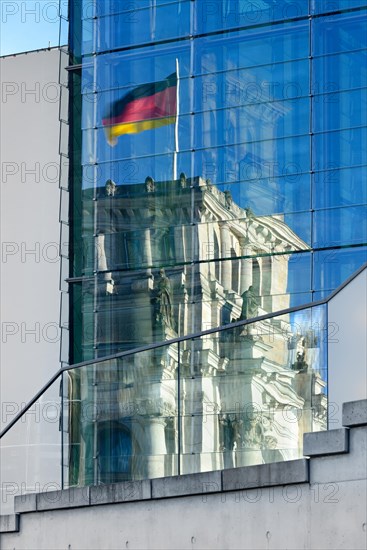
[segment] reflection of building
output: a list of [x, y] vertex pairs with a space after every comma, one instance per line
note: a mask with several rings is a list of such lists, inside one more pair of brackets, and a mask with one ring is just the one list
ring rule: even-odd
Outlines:
[[[238, 208], [229, 191], [223, 193], [208, 181], [195, 179], [193, 191], [185, 178], [175, 184], [160, 182], [150, 188], [146, 185], [117, 186], [112, 196], [109, 185], [98, 196], [96, 212], [95, 245], [88, 248], [89, 265], [92, 270], [94, 261], [99, 274], [98, 287], [98, 325], [96, 346], [109, 346], [109, 351], [119, 351], [129, 343], [139, 345], [143, 334], [146, 341], [159, 341], [152, 318], [152, 301], [159, 276], [159, 269], [164, 265], [172, 288], [172, 307], [173, 323], [166, 323], [170, 329], [166, 335], [182, 335], [212, 328], [241, 318], [242, 294], [251, 286], [259, 307], [249, 317], [289, 307], [287, 268], [290, 252], [307, 250], [307, 246], [282, 220], [282, 216], [256, 217], [251, 210]], [[135, 315], [136, 319], [126, 327], [126, 316], [131, 320]], [[190, 262], [193, 257], [197, 265], [193, 268]], [[93, 221], [91, 212], [86, 218]], [[86, 233], [92, 230], [86, 225]]]
[[[81, 400], [82, 410], [94, 401], [97, 407], [97, 423], [82, 417], [80, 433], [74, 416], [71, 424], [74, 449], [80, 445], [77, 459], [73, 453], [71, 482], [117, 481], [121, 479], [158, 477], [177, 473], [178, 444], [181, 450], [181, 474], [298, 457], [303, 431], [325, 428], [325, 409], [324, 382], [316, 371], [319, 366], [320, 340], [317, 335], [293, 330], [288, 315], [206, 336], [109, 362], [107, 368], [78, 372], [71, 376], [73, 400]], [[287, 290], [288, 252], [303, 250], [308, 246], [277, 216], [258, 217], [248, 209], [242, 209], [233, 201], [229, 191], [221, 192], [209, 181], [198, 178], [192, 182], [183, 176], [176, 182], [155, 182], [148, 177], [144, 185], [120, 186], [110, 181], [97, 197], [95, 214], [86, 214], [87, 219], [96, 219], [96, 246], [87, 252], [99, 272], [98, 290], [95, 294], [93, 344], [102, 356], [147, 343], [167, 340], [289, 307]], [[98, 469], [91, 458], [95, 439], [99, 447]], [[178, 422], [182, 422], [182, 436], [178, 442]], [[195, 214], [196, 224], [191, 224], [191, 211]], [[188, 259], [193, 257], [198, 260], [194, 267]], [[178, 376], [181, 398], [178, 404]]]
[[[137, 10], [117, 3], [96, 0], [86, 14], [73, 2], [70, 7], [71, 35], [70, 85], [72, 89], [70, 186], [71, 192], [70, 363], [95, 359], [217, 327], [225, 327], [231, 321], [323, 299], [365, 261], [365, 226], [361, 182], [365, 180], [365, 137], [355, 105], [362, 105], [365, 81], [365, 26], [363, 9], [331, 8], [322, 2], [260, 1], [256, 11], [245, 2], [202, 1], [140, 2]], [[86, 470], [71, 475], [71, 482], [134, 476], [148, 477], [174, 471], [196, 471], [260, 460], [259, 451], [265, 461], [292, 456], [292, 449], [298, 449], [301, 430], [321, 427], [327, 364], [321, 332], [326, 322], [322, 305], [293, 315], [264, 319], [242, 333], [237, 329], [135, 354], [133, 359], [115, 359], [90, 367], [87, 380], [82, 369], [71, 381], [73, 398], [101, 404], [100, 422], [78, 425], [78, 416], [72, 413], [73, 470], [87, 458]], [[137, 133], [122, 134], [113, 148], [105, 141], [104, 113], [141, 87], [160, 82], [179, 68], [178, 113], [176, 123]], [[268, 409], [312, 410], [321, 417], [312, 427], [306, 413], [294, 423], [274, 411], [250, 422], [234, 409], [237, 403]], [[135, 123], [145, 121], [145, 113], [137, 109]], [[132, 399], [136, 414], [124, 413]]]

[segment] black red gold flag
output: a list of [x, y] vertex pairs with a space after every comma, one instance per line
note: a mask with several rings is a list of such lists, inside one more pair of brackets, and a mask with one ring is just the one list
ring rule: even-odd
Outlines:
[[112, 146], [116, 145], [118, 136], [125, 134], [133, 134], [175, 123], [177, 112], [177, 74], [173, 73], [164, 80], [157, 82], [141, 85], [135, 88], [123, 97], [112, 104], [108, 113], [103, 119], [103, 125], [105, 129], [107, 141]]

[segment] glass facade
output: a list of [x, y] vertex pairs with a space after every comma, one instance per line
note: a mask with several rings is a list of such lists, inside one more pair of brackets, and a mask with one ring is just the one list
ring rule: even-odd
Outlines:
[[[71, 270], [70, 274], [71, 318], [71, 363], [100, 358], [147, 344], [170, 340], [324, 298], [366, 261], [367, 71], [367, 1], [358, 0], [137, 0], [79, 0], [70, 6], [72, 64], [70, 80], [73, 99], [71, 115]], [[104, 402], [123, 404], [130, 392], [135, 403], [154, 400], [153, 410], [136, 424], [123, 413], [100, 417], [92, 437], [77, 412], [70, 417], [70, 467], [72, 484], [96, 481], [91, 438], [101, 446], [106, 474], [100, 481], [169, 474], [189, 472], [300, 456], [302, 432], [326, 426], [299, 423], [288, 441], [277, 422], [263, 414], [258, 424], [234, 414], [235, 403], [264, 412], [270, 402], [280, 410], [291, 403], [294, 409], [316, 410], [311, 398], [314, 376], [307, 392], [293, 379], [295, 372], [315, 371], [326, 396], [326, 357], [314, 368], [314, 354], [321, 355], [320, 345], [310, 345], [308, 333], [314, 329], [313, 319], [294, 331], [297, 315], [268, 321], [274, 336], [271, 342], [260, 332], [248, 333], [235, 329], [228, 340], [215, 337], [192, 339], [178, 349], [171, 343], [159, 357], [136, 356], [136, 363], [107, 362], [104, 375], [111, 388], [102, 393]], [[177, 78], [175, 115], [171, 123], [136, 133], [121, 132], [112, 148], [105, 121], [112, 109], [143, 90], [159, 85], [175, 72]], [[96, 374], [91, 368], [84, 376], [70, 377], [71, 396], [96, 395]], [[147, 455], [153, 432], [167, 467], [162, 471], [133, 456]], [[241, 422], [260, 437], [255, 450], [245, 435], [235, 435]], [[181, 399], [182, 428], [178, 438], [177, 407]], [[204, 403], [216, 403], [208, 424]], [[112, 448], [122, 450], [118, 458], [107, 458]], [[185, 387], [186, 403], [176, 387]], [[177, 364], [187, 365], [180, 375]], [[145, 120], [141, 110], [137, 120]]]

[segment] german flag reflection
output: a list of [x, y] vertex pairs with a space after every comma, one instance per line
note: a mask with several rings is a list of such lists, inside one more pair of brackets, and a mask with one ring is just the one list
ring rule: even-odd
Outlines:
[[177, 111], [177, 74], [175, 72], [162, 81], [141, 85], [135, 88], [123, 97], [112, 104], [107, 115], [102, 121], [105, 129], [107, 142], [112, 146], [117, 145], [117, 139], [120, 135], [127, 134], [133, 134], [175, 123]]

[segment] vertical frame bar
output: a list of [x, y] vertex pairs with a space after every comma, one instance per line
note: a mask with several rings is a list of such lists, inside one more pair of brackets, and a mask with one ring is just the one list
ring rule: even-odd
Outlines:
[[178, 342], [178, 355], [177, 378], [177, 421], [178, 429], [177, 462], [177, 474], [181, 476], [181, 449], [182, 431], [181, 408], [181, 371], [180, 367], [181, 359], [180, 357], [181, 353], [181, 349], [180, 342]]
[[61, 487], [62, 491], [65, 487], [64, 472], [64, 372], [61, 373], [60, 384], [60, 419], [61, 441]]

